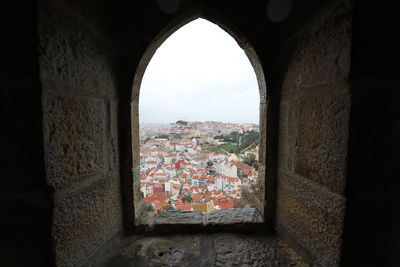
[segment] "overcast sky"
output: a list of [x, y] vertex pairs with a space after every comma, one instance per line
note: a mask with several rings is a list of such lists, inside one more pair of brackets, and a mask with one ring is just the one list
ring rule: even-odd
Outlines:
[[155, 123], [170, 123], [178, 120], [201, 121], [211, 120], [224, 122], [259, 123], [259, 95], [256, 77], [253, 69], [244, 52], [232, 37], [215, 24], [203, 19], [198, 19], [183, 26], [165, 41], [156, 52], [147, 67], [141, 84], [139, 110], [140, 122]]

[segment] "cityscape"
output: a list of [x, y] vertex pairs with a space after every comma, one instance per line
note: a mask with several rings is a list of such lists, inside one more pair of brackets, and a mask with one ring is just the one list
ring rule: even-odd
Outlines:
[[205, 214], [217, 210], [255, 207], [253, 196], [258, 184], [259, 130], [259, 124], [245, 124], [210, 121], [202, 122], [180, 120], [174, 123], [163, 123], [157, 124], [141, 123], [140, 128], [140, 190], [146, 210], [154, 215], [171, 211], [199, 211]]

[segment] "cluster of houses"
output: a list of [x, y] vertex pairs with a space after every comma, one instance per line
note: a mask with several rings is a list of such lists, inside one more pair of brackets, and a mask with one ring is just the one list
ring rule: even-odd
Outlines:
[[203, 149], [202, 142], [207, 141], [201, 137], [195, 138], [185, 136], [193, 136], [193, 132], [188, 134], [181, 132], [182, 136], [178, 139], [158, 138], [142, 138], [140, 152], [140, 190], [147, 209], [156, 213], [163, 211], [173, 210], [188, 211], [197, 210], [207, 213], [215, 210], [248, 207], [253, 207], [255, 203], [249, 203], [248, 199], [243, 198], [243, 192], [252, 193], [258, 184], [258, 173], [256, 169], [243, 162], [243, 158], [252, 153], [258, 158], [258, 148], [246, 151], [244, 155], [226, 154], [221, 154], [207, 151]]

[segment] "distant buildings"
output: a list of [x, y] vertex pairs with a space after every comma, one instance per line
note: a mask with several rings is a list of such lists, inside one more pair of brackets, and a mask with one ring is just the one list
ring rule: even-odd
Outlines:
[[[211, 145], [215, 135], [228, 134], [235, 131], [239, 133], [251, 130], [258, 129], [258, 125], [245, 125], [229, 123], [211, 122], [191, 122], [186, 125], [173, 125], [141, 128], [140, 136], [141, 140], [140, 155], [140, 191], [148, 209], [157, 212], [174, 209], [182, 211], [197, 210], [207, 213], [214, 210], [247, 207], [251, 207], [255, 203], [246, 203], [242, 198], [242, 189], [253, 191], [251, 185], [257, 185], [258, 173], [253, 167], [248, 165], [241, 160], [251, 154], [255, 154], [258, 160], [258, 148], [245, 151], [243, 155], [212, 152], [205, 149], [206, 145]], [[171, 138], [155, 138], [161, 135], [166, 135]]]

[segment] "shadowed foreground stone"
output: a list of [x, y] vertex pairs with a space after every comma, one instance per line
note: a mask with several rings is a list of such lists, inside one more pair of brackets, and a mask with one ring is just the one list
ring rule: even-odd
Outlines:
[[160, 237], [146, 237], [134, 240], [126, 244], [112, 256], [105, 260], [99, 266], [107, 267], [116, 266], [214, 266], [309, 266], [306, 262], [289, 247], [286, 243], [271, 236], [260, 237], [244, 235], [226, 234], [213, 234], [209, 235], [183, 235]]
[[265, 237], [263, 238], [251, 236], [226, 234], [215, 236], [214, 244], [215, 254], [215, 266], [309, 266], [303, 260], [303, 259], [296, 254], [293, 249], [288, 246], [285, 242], [278, 240], [272, 237]]

